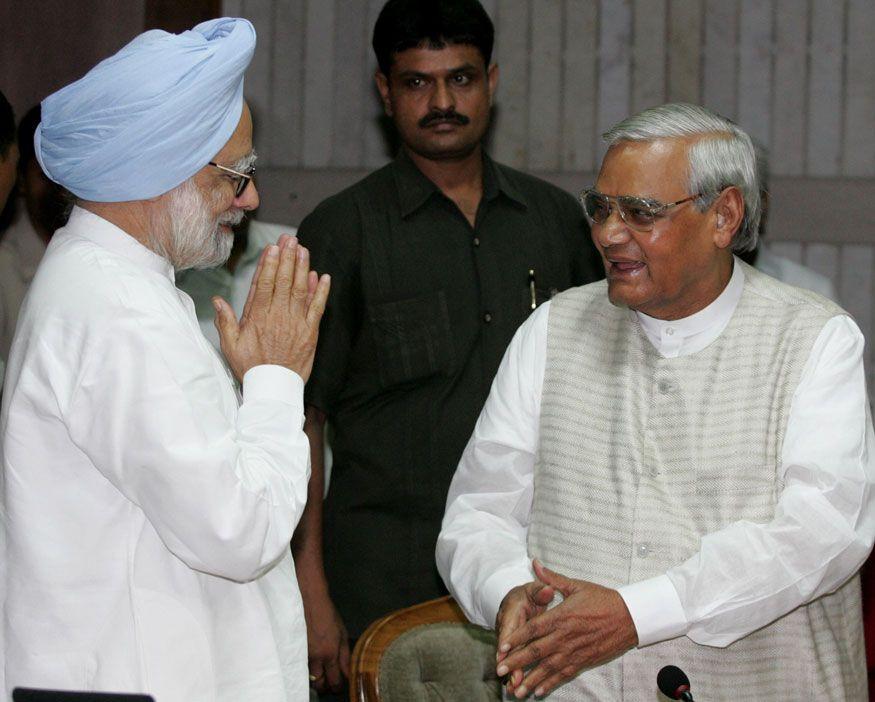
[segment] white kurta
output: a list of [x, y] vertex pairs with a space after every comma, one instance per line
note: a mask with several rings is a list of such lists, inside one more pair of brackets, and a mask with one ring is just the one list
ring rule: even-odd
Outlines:
[[275, 366], [253, 367], [244, 379], [241, 403], [228, 370], [200, 332], [190, 298], [175, 288], [171, 265], [108, 222], [78, 207], [52, 241], [23, 306], [8, 368], [0, 425], [3, 453], [4, 564], [6, 689], [19, 685], [57, 688], [150, 692], [158, 702], [234, 701], [289, 702], [308, 699], [306, 631], [289, 542], [304, 506], [309, 475], [309, 446], [302, 429], [302, 380], [294, 372]]
[[[739, 522], [702, 538], [701, 552], [683, 564], [665, 563], [665, 574], [618, 589], [631, 613], [642, 646], [683, 635], [702, 645], [725, 646], [775, 619], [778, 614], [836, 589], [862, 566], [875, 535], [875, 435], [869, 415], [863, 368], [864, 339], [857, 325], [846, 315], [829, 319], [814, 345], [794, 396], [781, 456], [785, 486], [771, 523]], [[533, 478], [538, 447], [541, 398], [546, 361], [549, 305], [543, 304], [516, 333], [502, 362], [485, 405], [452, 482], [437, 548], [437, 566], [447, 586], [472, 621], [493, 628], [499, 605], [510, 589], [533, 579], [526, 540], [532, 502]], [[712, 343], [726, 328], [741, 297], [745, 276], [736, 264], [730, 284], [710, 306], [683, 320], [665, 321], [630, 312], [660, 354], [670, 358], [695, 353]], [[776, 558], [775, 553], [794, 553], [794, 559]], [[639, 555], [647, 556], [647, 546], [641, 543]]]

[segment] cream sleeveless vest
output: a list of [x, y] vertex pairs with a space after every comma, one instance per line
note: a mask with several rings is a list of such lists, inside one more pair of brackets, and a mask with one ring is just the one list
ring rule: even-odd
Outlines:
[[[765, 522], [771, 519], [782, 485], [778, 475], [783, 438], [794, 392], [814, 341], [828, 319], [843, 311], [822, 298], [773, 280], [744, 264], [745, 286], [735, 313], [721, 336], [704, 350], [688, 356], [665, 359], [649, 343], [630, 310], [610, 305], [605, 281], [565, 292], [551, 301], [532, 517], [528, 538], [530, 554], [565, 575], [615, 587], [660, 574], [697, 552], [701, 536], [742, 519]], [[549, 696], [549, 700], [623, 700], [630, 702], [664, 700], [656, 690], [657, 671], [665, 664], [678, 664], [693, 680], [695, 699], [734, 701], [865, 700], [867, 696], [859, 581], [856, 576], [834, 593], [801, 607], [724, 649], [699, 645], [683, 637], [631, 651], [619, 659], [584, 673]]]

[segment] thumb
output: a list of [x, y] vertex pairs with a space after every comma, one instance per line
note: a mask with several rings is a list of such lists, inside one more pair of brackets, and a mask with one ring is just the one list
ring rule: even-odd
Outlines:
[[575, 581], [565, 576], [548, 569], [536, 559], [533, 562], [533, 566], [536, 577], [544, 583], [560, 591], [566, 597], [577, 589]]
[[222, 297], [214, 296], [212, 301], [216, 314], [214, 322], [219, 334], [222, 346], [229, 342], [235, 342], [239, 334], [239, 326], [235, 315], [230, 305]]

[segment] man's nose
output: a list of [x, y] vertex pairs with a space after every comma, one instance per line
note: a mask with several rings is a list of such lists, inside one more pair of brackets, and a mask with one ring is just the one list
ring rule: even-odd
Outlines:
[[599, 224], [593, 224], [592, 229], [597, 243], [603, 247], [617, 244], [624, 243], [630, 238], [631, 233], [627, 224], [622, 218], [617, 207], [613, 206], [607, 219], [603, 222]]
[[455, 96], [447, 83], [442, 80], [437, 80], [433, 91], [432, 91], [430, 108], [434, 109], [438, 109], [442, 111], [447, 111], [455, 107]]
[[243, 191], [240, 196], [235, 198], [233, 206], [248, 211], [254, 210], [259, 206], [260, 200], [254, 180], [250, 180], [246, 187]]

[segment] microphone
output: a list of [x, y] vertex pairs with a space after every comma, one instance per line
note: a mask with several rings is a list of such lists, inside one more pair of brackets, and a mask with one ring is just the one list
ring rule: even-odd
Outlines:
[[657, 676], [657, 684], [659, 689], [664, 695], [673, 700], [681, 700], [685, 702], [695, 702], [690, 691], [690, 682], [686, 674], [679, 667], [672, 665], [667, 665], [660, 670]]

